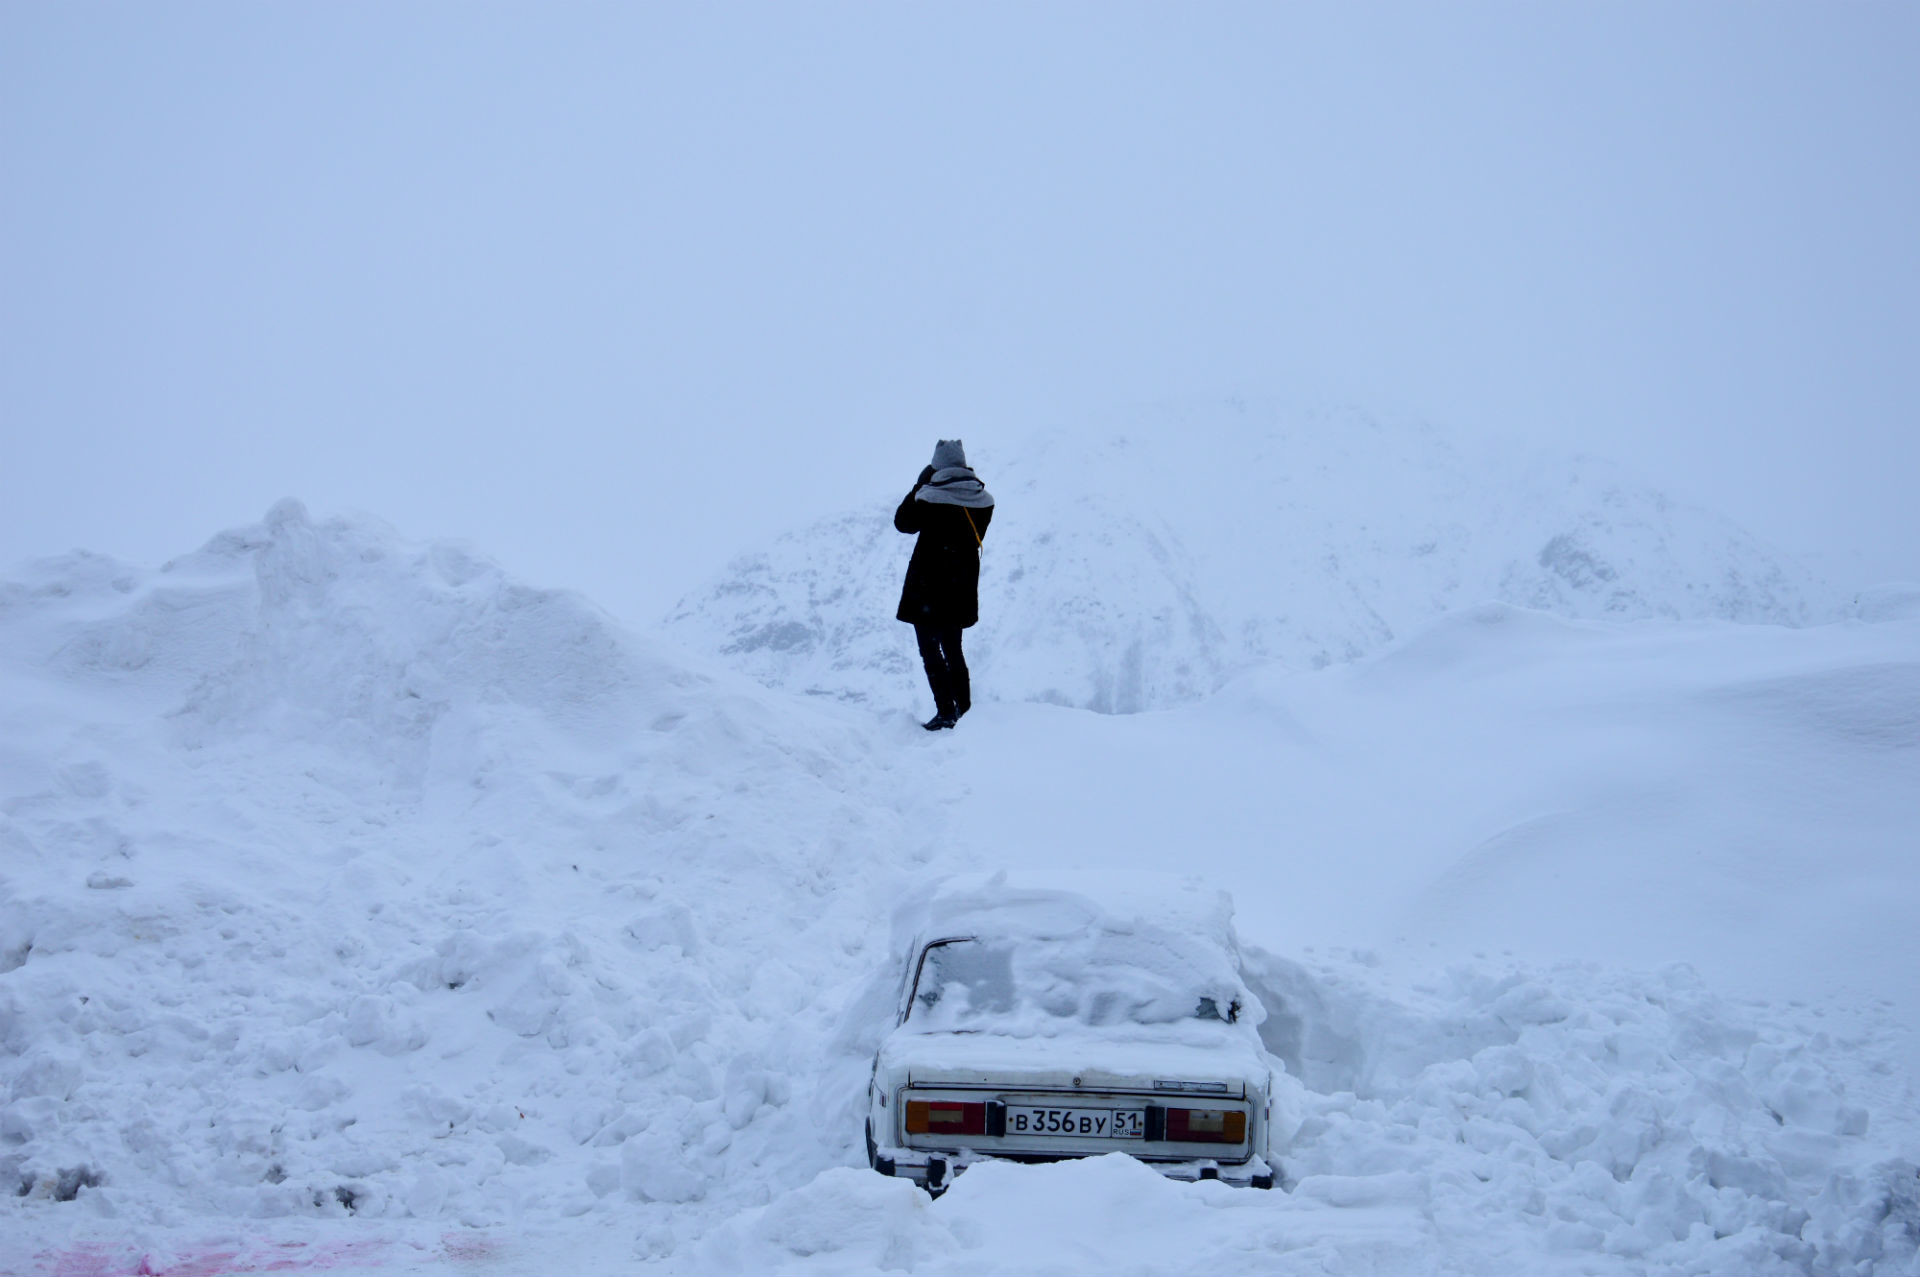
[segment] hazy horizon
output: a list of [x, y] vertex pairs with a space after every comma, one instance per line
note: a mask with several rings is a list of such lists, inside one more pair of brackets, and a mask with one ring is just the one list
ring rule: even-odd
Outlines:
[[941, 434], [961, 433], [982, 456], [1039, 428], [1094, 420], [1107, 407], [1161, 399], [1314, 398], [1605, 457], [1854, 583], [1920, 575], [1920, 510], [1906, 495], [1920, 464], [1920, 220], [1920, 10], [1886, 5], [1209, 7], [697, 8], [195, 5], [115, 9], [15, 5], [0, 14], [0, 408], [10, 460], [0, 477], [0, 565], [82, 546], [146, 562], [177, 554], [291, 494], [321, 514], [366, 509], [418, 538], [464, 538], [536, 583], [581, 588], [625, 618], [647, 623], [732, 554], [813, 517], [894, 495]]

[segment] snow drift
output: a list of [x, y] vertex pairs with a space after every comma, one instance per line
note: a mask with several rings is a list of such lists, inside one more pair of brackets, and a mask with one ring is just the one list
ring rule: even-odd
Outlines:
[[[0, 1187], [0, 1270], [53, 1272], [352, 1271], [1111, 1271], [1913, 1271], [1920, 1230], [1913, 1050], [1911, 830], [1920, 826], [1920, 624], [1902, 611], [1820, 628], [1566, 620], [1505, 606], [1458, 611], [1351, 665], [1247, 673], [1204, 702], [1164, 714], [1104, 717], [1044, 704], [981, 705], [958, 732], [928, 737], [907, 715], [780, 693], [615, 625], [583, 598], [517, 584], [471, 550], [410, 544], [369, 521], [315, 520], [293, 503], [156, 571], [82, 554], [32, 565], [0, 584]], [[1192, 873], [1237, 898], [1242, 977], [1268, 1012], [1260, 1036], [1289, 1095], [1280, 1192], [1171, 1184], [1125, 1160], [975, 1168], [939, 1203], [863, 1169], [858, 1106], [899, 973], [887, 920], [929, 878], [1008, 865], [1124, 881], [1133, 866]], [[1001, 649], [1001, 674], [1041, 687], [1058, 667], [1043, 646]], [[1109, 576], [1146, 576], [1151, 554], [1117, 540]]]
[[847, 795], [864, 743], [856, 733], [620, 633], [584, 599], [523, 587], [457, 547], [410, 548], [377, 526], [312, 519], [285, 502], [261, 525], [235, 531], [151, 574], [88, 555], [42, 564], [0, 594], [7, 685], [0, 895], [0, 1074], [7, 1088], [0, 1175], [32, 1200], [81, 1196], [110, 1216], [137, 1203], [156, 1218], [406, 1214], [501, 1225], [558, 1183], [545, 1167], [561, 1148], [599, 1150], [564, 1177], [576, 1211], [606, 1195], [679, 1202], [705, 1196], [729, 1144], [759, 1183], [788, 1159], [795, 1141], [735, 1137], [760, 1108], [788, 1101], [774, 1025], [823, 1016], [812, 954], [859, 948], [867, 892], [887, 883], [878, 858], [915, 845], [894, 814]]

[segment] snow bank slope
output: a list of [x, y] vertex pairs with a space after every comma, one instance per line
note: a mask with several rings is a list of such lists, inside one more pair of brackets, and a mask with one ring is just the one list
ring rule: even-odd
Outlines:
[[[1448, 610], [1495, 600], [1581, 618], [1713, 618], [1801, 625], [1834, 605], [1808, 574], [1721, 518], [1678, 504], [1590, 458], [1523, 457], [1350, 413], [1231, 405], [1143, 410], [1012, 450], [983, 434], [973, 441], [975, 463], [1000, 501], [983, 562], [983, 622], [967, 636], [983, 696], [1128, 712], [1198, 699], [1249, 666], [1271, 660], [1310, 669], [1370, 653]], [[825, 519], [731, 565], [709, 588], [681, 602], [669, 622], [683, 639], [778, 687], [894, 704], [912, 693], [917, 668], [910, 632], [892, 619], [910, 542], [891, 530], [889, 503]]]
[[[1257, 670], [1202, 703], [1160, 714], [1108, 717], [1042, 704], [982, 704], [956, 733], [924, 734], [907, 716], [780, 694], [619, 630], [580, 598], [520, 586], [475, 555], [286, 506], [155, 573], [84, 555], [38, 565], [0, 587], [0, 1186], [0, 1271], [138, 1273], [311, 1269], [362, 1271], [1911, 1271], [1920, 1235], [1911, 979], [1920, 622], [1900, 618], [1798, 630], [1712, 623], [1618, 626], [1493, 606], [1447, 616], [1368, 660], [1317, 671]], [[1195, 873], [1236, 896], [1244, 966], [1285, 1091], [1284, 1192], [1169, 1184], [1124, 1161], [975, 1170], [937, 1204], [860, 1166], [861, 1087], [897, 985], [885, 928], [923, 877], [1012, 867], [1126, 883], [1136, 868]]]
[[[799, 1158], [803, 1178], [858, 1138], [837, 1129], [824, 1147], [777, 1056], [826, 1034], [835, 974], [865, 942], [869, 900], [919, 845], [896, 812], [848, 793], [868, 744], [856, 732], [723, 674], [709, 675], [619, 631], [580, 598], [522, 587], [456, 547], [412, 547], [367, 524], [312, 521], [292, 503], [151, 575], [87, 555], [41, 565], [0, 591], [0, 849], [0, 1182], [34, 1200], [81, 1197], [91, 1219], [419, 1217], [476, 1227], [582, 1212], [601, 1200], [691, 1202], [719, 1189], [752, 1196]], [[808, 1135], [760, 1138], [792, 1123]]]
[[1770, 1000], [1889, 999], [1910, 1026], [1920, 1026], [1920, 997], [1907, 973], [1920, 965], [1910, 920], [1920, 909], [1920, 878], [1912, 869], [1920, 805], [1920, 619], [1791, 629], [1718, 623], [1609, 625], [1491, 605], [1449, 616], [1374, 658], [1313, 673], [1253, 671], [1204, 703], [1160, 714], [1109, 719], [1042, 706], [994, 705], [969, 716], [948, 747], [950, 784], [992, 800], [969, 805], [974, 835], [1017, 864], [1044, 857], [1108, 875], [1195, 865], [1235, 893], [1243, 934], [1288, 953], [1303, 945], [1430, 948], [1454, 961], [1506, 950], [1536, 964], [1572, 960], [1639, 967], [1687, 961], [1720, 988]]
[[[1257, 670], [1198, 706], [1116, 719], [1040, 705], [984, 705], [938, 748], [969, 844], [1006, 863], [1076, 870], [1095, 883], [1183, 867], [1235, 892], [1240, 934], [1269, 952], [1250, 954], [1248, 977], [1269, 1011], [1262, 1033], [1296, 1087], [1286, 1101], [1300, 1124], [1281, 1151], [1286, 1206], [1126, 1195], [1115, 1209], [1098, 1195], [1131, 1192], [1087, 1167], [1060, 1173], [1047, 1209], [1163, 1221], [1144, 1245], [1162, 1271], [1496, 1271], [1906, 1271], [1920, 1239], [1920, 1106], [1912, 1083], [1920, 1060], [1915, 832], [1920, 826], [1920, 623], [1910, 620], [1791, 629], [1719, 622], [1613, 625], [1493, 605], [1452, 614], [1370, 659], [1311, 673]], [[957, 1246], [955, 1264], [1019, 1268], [1034, 1254], [964, 1245], [992, 1227], [955, 1189], [950, 1242], [933, 1226], [905, 1233], [917, 1246]], [[1087, 1233], [1069, 1225], [1058, 1251], [1036, 1245], [1064, 1270]]]

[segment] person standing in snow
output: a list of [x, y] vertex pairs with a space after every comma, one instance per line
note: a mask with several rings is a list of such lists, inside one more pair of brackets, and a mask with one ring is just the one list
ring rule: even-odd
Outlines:
[[970, 707], [970, 680], [962, 649], [962, 631], [977, 622], [980, 557], [984, 536], [993, 513], [994, 500], [967, 464], [961, 440], [939, 440], [930, 463], [896, 511], [893, 524], [900, 533], [918, 535], [906, 575], [896, 619], [914, 626], [917, 642], [936, 705], [936, 716], [922, 725], [928, 730], [950, 729]]

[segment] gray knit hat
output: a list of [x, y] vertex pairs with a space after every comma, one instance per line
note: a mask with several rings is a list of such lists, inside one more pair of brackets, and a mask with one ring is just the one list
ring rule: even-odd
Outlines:
[[932, 464], [936, 471], [951, 468], [966, 468], [967, 464], [962, 441], [957, 439], [947, 440], [938, 440], [932, 458]]

